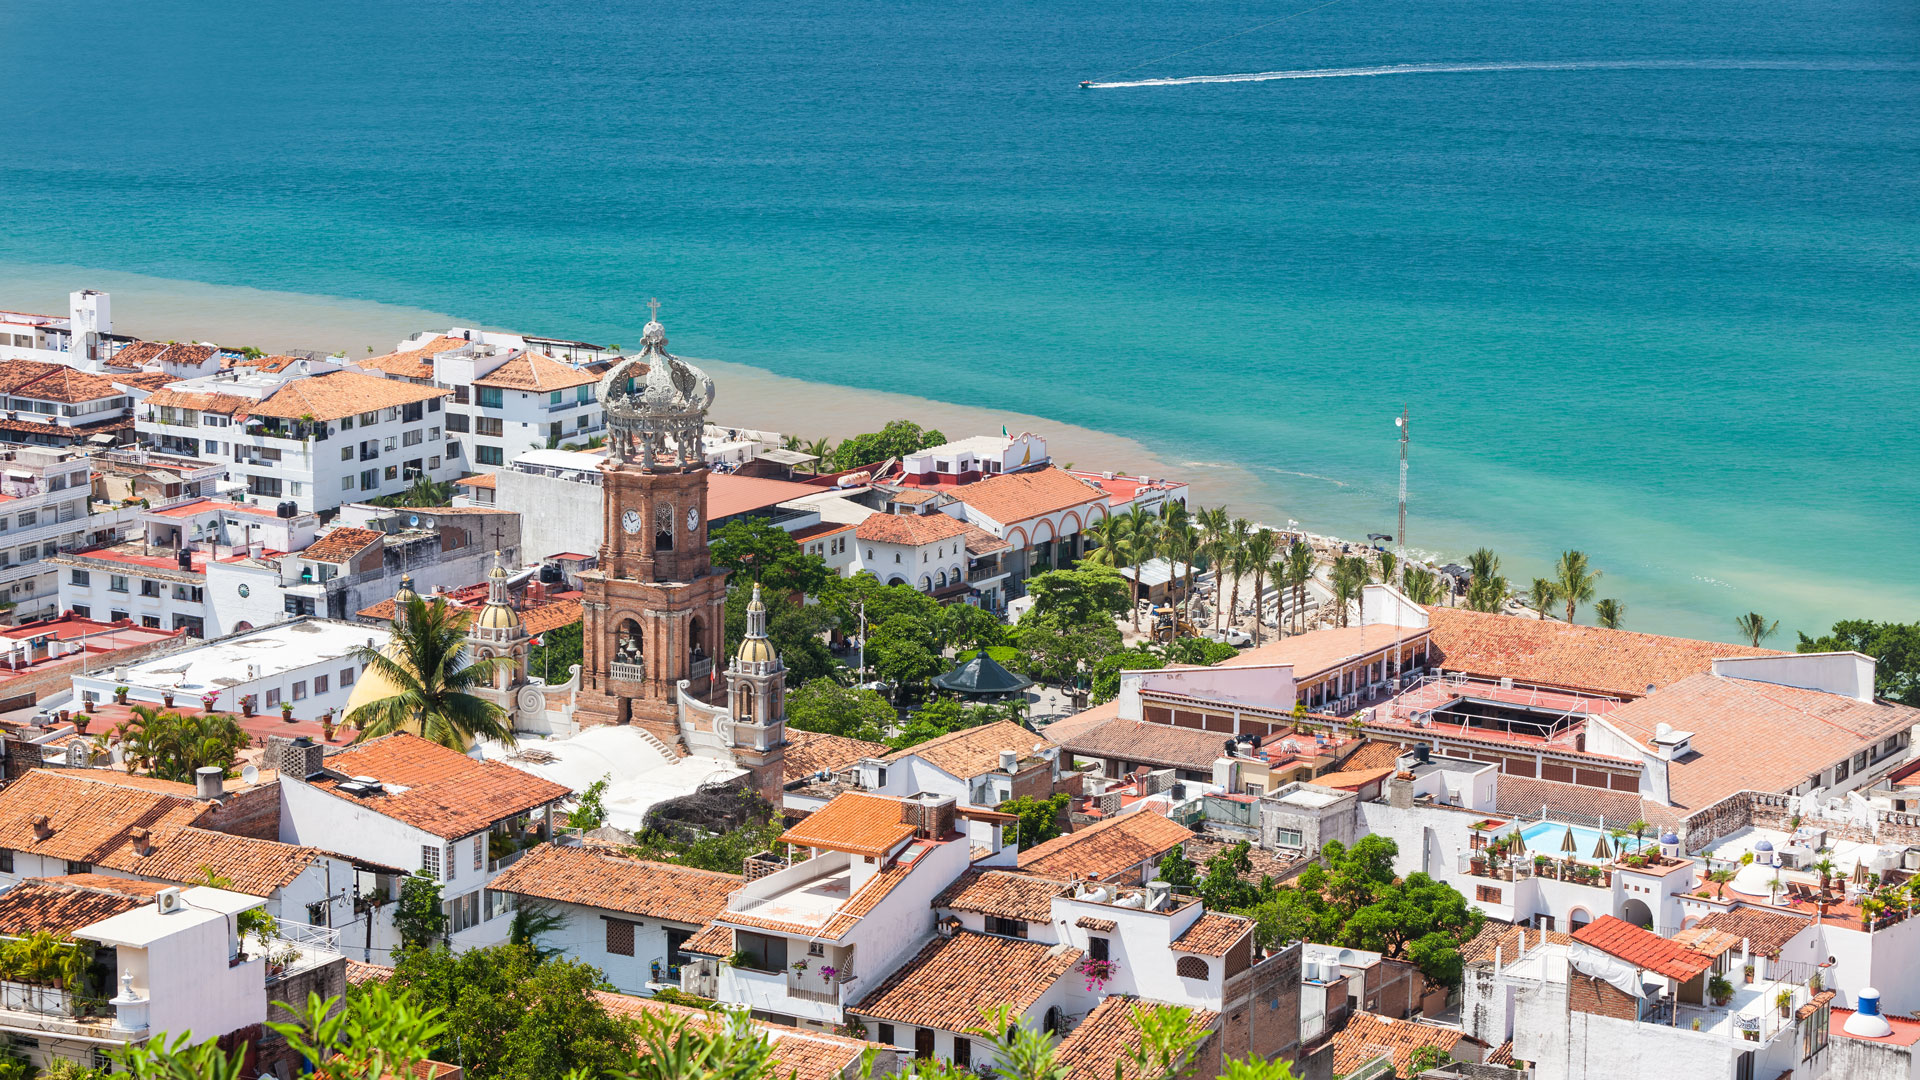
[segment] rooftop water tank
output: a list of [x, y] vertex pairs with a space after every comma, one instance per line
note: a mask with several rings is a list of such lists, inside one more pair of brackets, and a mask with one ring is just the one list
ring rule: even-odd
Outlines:
[[1844, 1031], [1851, 1035], [1866, 1038], [1880, 1038], [1892, 1034], [1892, 1027], [1880, 1013], [1880, 996], [1876, 988], [1862, 987], [1856, 995], [1856, 1012], [1844, 1023]]

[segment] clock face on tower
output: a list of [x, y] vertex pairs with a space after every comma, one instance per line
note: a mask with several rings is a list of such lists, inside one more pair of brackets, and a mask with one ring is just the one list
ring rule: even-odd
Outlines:
[[637, 509], [626, 509], [621, 518], [621, 526], [627, 534], [637, 534], [641, 526], [641, 515]]
[[691, 506], [688, 509], [686, 519], [686, 528], [688, 533], [694, 533], [697, 529], [700, 515], [697, 507]]

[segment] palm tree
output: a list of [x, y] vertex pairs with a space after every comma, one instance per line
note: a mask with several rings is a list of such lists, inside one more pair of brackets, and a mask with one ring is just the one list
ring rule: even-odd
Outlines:
[[1222, 554], [1223, 567], [1232, 575], [1232, 588], [1227, 607], [1227, 622], [1230, 626], [1232, 619], [1237, 612], [1240, 580], [1248, 565], [1247, 545], [1251, 537], [1251, 522], [1244, 518], [1234, 519], [1225, 537], [1225, 547]]
[[1286, 578], [1294, 593], [1293, 615], [1304, 627], [1304, 606], [1307, 586], [1312, 580], [1316, 560], [1312, 546], [1303, 541], [1296, 540], [1286, 553], [1287, 567]]
[[397, 612], [390, 644], [383, 650], [358, 645], [354, 650], [355, 657], [395, 689], [390, 695], [361, 705], [344, 717], [344, 722], [359, 729], [358, 741], [407, 730], [442, 745], [463, 751], [481, 736], [511, 745], [516, 741], [503, 708], [469, 691], [489, 686], [497, 670], [512, 661], [505, 657], [472, 659], [466, 653], [463, 623], [440, 597], [429, 603], [414, 597]]
[[1468, 558], [1471, 577], [1466, 599], [1468, 608], [1475, 611], [1497, 613], [1502, 610], [1508, 591], [1508, 581], [1499, 574], [1500, 560], [1490, 549], [1482, 547], [1473, 552]]
[[1331, 576], [1332, 591], [1339, 610], [1339, 626], [1344, 627], [1349, 625], [1349, 604], [1363, 596], [1364, 588], [1369, 575], [1364, 559], [1349, 556], [1336, 559]]
[[1777, 632], [1779, 626], [1778, 619], [1768, 623], [1765, 617], [1754, 611], [1734, 619], [1739, 634], [1757, 648], [1763, 641]]
[[1549, 617], [1549, 612], [1559, 595], [1557, 586], [1555, 582], [1545, 578], [1535, 577], [1529, 592], [1529, 604], [1537, 611], [1539, 619], [1543, 620]]
[[1227, 544], [1226, 538], [1230, 528], [1229, 508], [1223, 505], [1215, 508], [1202, 507], [1195, 516], [1195, 522], [1200, 532], [1200, 544], [1197, 555], [1216, 573], [1215, 591], [1216, 626], [1219, 625], [1219, 611], [1223, 594], [1224, 582], [1220, 577], [1223, 573]]
[[1096, 565], [1117, 568], [1126, 564], [1120, 550], [1121, 537], [1114, 520], [1110, 517], [1104, 517], [1089, 523], [1082, 528], [1085, 550], [1081, 560]]
[[1488, 548], [1481, 547], [1468, 556], [1468, 565], [1472, 579], [1491, 578], [1499, 574], [1500, 558]]
[[1170, 560], [1175, 572], [1183, 572], [1184, 587], [1181, 608], [1183, 621], [1191, 624], [1191, 609], [1195, 571], [1194, 564], [1200, 545], [1200, 533], [1184, 515], [1168, 519], [1163, 525], [1161, 546], [1163, 554]]
[[1708, 877], [1716, 886], [1716, 898], [1723, 899], [1725, 886], [1733, 880], [1737, 874], [1729, 868], [1710, 872]]
[[1562, 554], [1555, 568], [1555, 583], [1560, 599], [1565, 602], [1566, 622], [1574, 622], [1577, 605], [1591, 601], [1595, 594], [1595, 585], [1602, 576], [1600, 571], [1589, 571], [1588, 557], [1582, 552], [1570, 549]]
[[1596, 601], [1594, 606], [1596, 622], [1600, 627], [1611, 629], [1619, 629], [1627, 606], [1617, 599], [1608, 598]]
[[798, 436], [788, 434], [783, 437], [782, 448], [789, 451], [797, 451], [801, 449], [803, 444]]
[[1392, 551], [1382, 550], [1377, 554], [1380, 566], [1380, 582], [1388, 584], [1393, 584], [1395, 580], [1395, 572], [1398, 562], [1397, 557]]
[[830, 439], [820, 438], [807, 443], [803, 448], [803, 452], [815, 458], [810, 468], [813, 473], [819, 474], [831, 459], [834, 447]]
[[1252, 634], [1252, 643], [1257, 646], [1260, 642], [1261, 624], [1260, 616], [1265, 576], [1273, 563], [1277, 548], [1277, 538], [1271, 530], [1262, 528], [1248, 539], [1244, 555], [1247, 564], [1253, 575], [1253, 596], [1254, 624]]
[[1437, 605], [1441, 599], [1439, 580], [1433, 572], [1423, 567], [1410, 566], [1405, 569], [1403, 585], [1405, 593], [1412, 602], [1426, 606]]
[[1127, 513], [1114, 521], [1110, 528], [1117, 531], [1117, 536], [1109, 535], [1108, 540], [1116, 545], [1115, 555], [1124, 559], [1133, 571], [1132, 594], [1132, 624], [1135, 631], [1139, 630], [1139, 600], [1141, 595], [1140, 572], [1142, 564], [1154, 558], [1158, 549], [1160, 519], [1156, 515], [1136, 504]]

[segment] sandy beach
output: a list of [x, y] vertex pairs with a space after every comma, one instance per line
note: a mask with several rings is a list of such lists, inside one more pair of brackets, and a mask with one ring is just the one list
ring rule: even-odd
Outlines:
[[[157, 340], [197, 340], [276, 351], [295, 349], [360, 356], [384, 352], [417, 331], [488, 323], [432, 310], [341, 298], [233, 287], [71, 267], [0, 267], [0, 308], [54, 314], [66, 312], [70, 290], [90, 287], [111, 293], [115, 332]], [[1063, 465], [1186, 480], [1193, 486], [1193, 499], [1201, 503], [1233, 502], [1236, 515], [1285, 522], [1279, 508], [1245, 501], [1255, 486], [1237, 466], [1209, 463], [1169, 461], [1135, 439], [1058, 422], [1023, 412], [961, 406], [917, 396], [800, 380], [744, 364], [691, 357], [714, 373], [719, 391], [711, 416], [714, 423], [792, 434], [806, 440], [824, 437], [835, 440], [877, 429], [890, 419], [905, 418], [957, 438], [1009, 430], [1044, 434], [1055, 460]], [[568, 336], [566, 328], [496, 328]]]

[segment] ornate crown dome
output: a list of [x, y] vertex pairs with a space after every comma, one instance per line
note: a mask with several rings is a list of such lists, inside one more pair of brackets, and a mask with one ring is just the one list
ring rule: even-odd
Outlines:
[[618, 360], [600, 381], [599, 390], [607, 420], [609, 453], [614, 461], [638, 460], [645, 468], [699, 465], [704, 461], [701, 443], [706, 411], [716, 397], [713, 381], [703, 370], [667, 352], [664, 328], [657, 320], [658, 301], [650, 302], [656, 318], [644, 326], [640, 353]]
[[509, 573], [504, 565], [502, 552], [495, 551], [495, 564], [489, 573], [489, 597], [474, 621], [474, 628], [484, 630], [511, 630], [521, 626], [521, 618], [512, 605], [509, 588]]
[[755, 668], [748, 665], [777, 665], [778, 656], [767, 635], [767, 610], [762, 599], [760, 587], [756, 581], [752, 596], [746, 610], [747, 627], [735, 657], [740, 670], [762, 673], [772, 668]]

